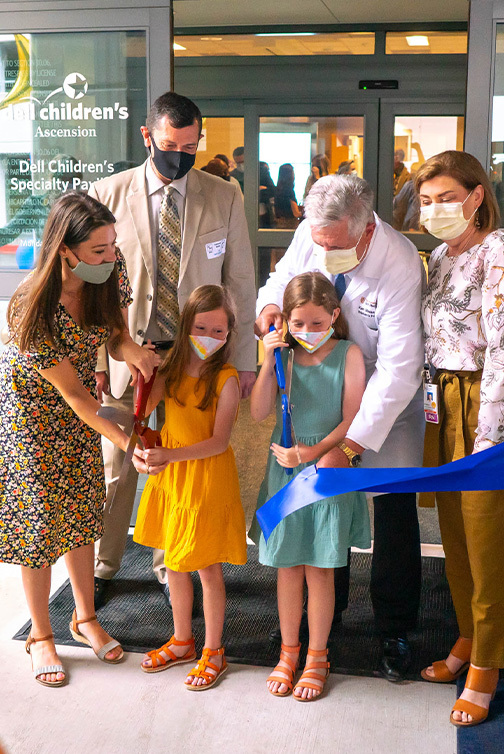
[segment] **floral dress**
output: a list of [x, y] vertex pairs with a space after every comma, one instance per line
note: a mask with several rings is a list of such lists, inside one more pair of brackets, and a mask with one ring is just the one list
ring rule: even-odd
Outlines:
[[482, 370], [479, 417], [474, 450], [479, 451], [504, 441], [504, 229], [499, 229], [488, 234], [482, 242], [455, 257], [449, 257], [447, 244], [442, 244], [432, 252], [429, 262], [429, 281], [422, 303], [422, 314], [426, 339], [426, 352], [429, 362], [438, 369], [475, 372]]
[[[98, 347], [107, 341], [110, 332], [104, 327], [94, 327], [86, 332], [78, 326], [60, 303], [55, 316], [56, 348], [43, 342], [36, 351], [22, 353], [12, 342], [0, 357], [0, 561], [19, 564], [33, 568], [49, 567], [65, 552], [96, 541], [102, 535], [102, 521], [105, 488], [100, 435], [79, 419], [54, 386], [37, 371], [54, 367], [66, 357], [70, 360], [81, 382], [91, 394], [95, 395], [95, 369]], [[124, 259], [118, 251], [117, 260], [121, 307], [129, 306], [132, 299]]]

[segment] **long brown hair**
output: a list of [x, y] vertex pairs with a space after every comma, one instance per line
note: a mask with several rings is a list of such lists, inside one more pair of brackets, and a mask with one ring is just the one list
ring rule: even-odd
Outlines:
[[452, 150], [448, 150], [428, 159], [419, 169], [414, 180], [415, 188], [418, 194], [423, 183], [439, 176], [445, 175], [451, 177], [464, 187], [470, 192], [480, 184], [484, 190], [484, 198], [475, 215], [475, 221], [482, 230], [488, 233], [498, 228], [500, 220], [500, 210], [489, 179], [480, 162], [472, 155], [466, 152]]
[[182, 405], [177, 396], [177, 391], [180, 385], [190, 358], [190, 342], [189, 337], [196, 315], [222, 308], [226, 312], [229, 332], [226, 344], [212, 355], [205, 361], [196, 386], [196, 391], [202, 382], [205, 386], [205, 393], [201, 401], [198, 405], [198, 409], [205, 410], [217, 395], [216, 388], [218, 374], [224, 365], [229, 359], [234, 334], [236, 317], [233, 303], [229, 293], [225, 287], [214, 285], [203, 285], [198, 287], [192, 292], [181, 313], [179, 329], [173, 346], [160, 369], [160, 374], [166, 374], [166, 392], [168, 396], [174, 397], [178, 404]]
[[[334, 286], [321, 272], [307, 272], [296, 276], [290, 280], [284, 291], [283, 304], [283, 316], [287, 322], [293, 310], [310, 302], [317, 306], [321, 306], [331, 315], [336, 308], [340, 309], [340, 304]], [[334, 330], [332, 339], [348, 339], [349, 331], [347, 322], [341, 310], [333, 326]], [[285, 340], [294, 349], [298, 344], [288, 331]]]
[[[35, 270], [18, 286], [8, 306], [7, 319], [11, 338], [23, 352], [46, 341], [56, 348], [55, 316], [62, 291], [62, 260], [59, 252], [63, 243], [72, 250], [88, 239], [94, 229], [115, 223], [115, 218], [108, 208], [93, 198], [78, 192], [69, 192], [58, 199], [51, 208], [45, 227], [40, 252]], [[121, 330], [125, 327], [121, 312], [118, 282], [117, 264], [107, 282], [100, 284], [84, 283], [82, 294], [83, 313], [82, 324], [84, 329], [100, 326]]]

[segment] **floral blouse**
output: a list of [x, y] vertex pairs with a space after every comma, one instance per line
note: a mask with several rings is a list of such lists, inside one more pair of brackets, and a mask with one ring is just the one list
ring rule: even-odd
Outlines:
[[447, 244], [442, 244], [432, 252], [429, 262], [429, 281], [422, 303], [422, 314], [426, 339], [426, 352], [429, 363], [439, 369], [458, 371], [474, 371], [483, 370], [481, 386], [479, 418], [474, 453], [504, 441], [504, 229], [499, 229], [486, 236], [483, 242], [454, 257], [449, 257]]

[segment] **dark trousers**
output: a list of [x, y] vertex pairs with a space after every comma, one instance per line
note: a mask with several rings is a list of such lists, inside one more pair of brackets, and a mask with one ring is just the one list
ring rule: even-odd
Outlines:
[[[395, 493], [374, 497], [374, 544], [372, 561], [370, 590], [374, 613], [376, 631], [381, 635], [403, 637], [416, 626], [420, 598], [421, 578], [421, 560], [419, 527], [416, 506], [416, 495], [412, 493]], [[348, 604], [349, 568], [335, 569], [336, 610], [344, 610]]]

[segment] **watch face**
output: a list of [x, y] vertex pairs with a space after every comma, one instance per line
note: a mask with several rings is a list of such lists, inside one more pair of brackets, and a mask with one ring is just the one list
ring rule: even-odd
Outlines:
[[362, 460], [360, 455], [356, 454], [350, 460], [350, 466], [355, 467], [359, 466]]

